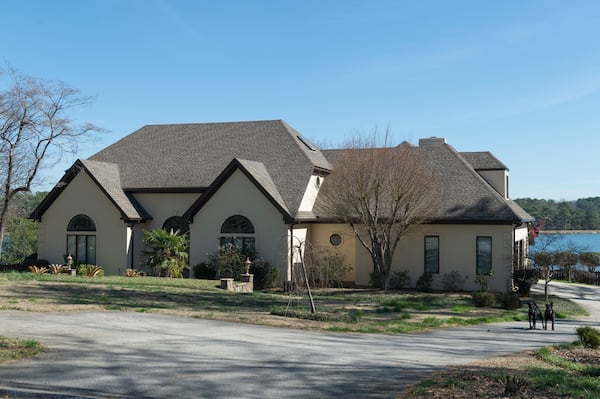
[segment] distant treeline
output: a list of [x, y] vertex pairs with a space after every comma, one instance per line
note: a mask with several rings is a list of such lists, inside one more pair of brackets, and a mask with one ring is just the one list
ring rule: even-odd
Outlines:
[[560, 201], [525, 198], [521, 198], [515, 200], [519, 205], [539, 222], [543, 222], [542, 230], [600, 230], [600, 197], [593, 197], [579, 199], [575, 201]]

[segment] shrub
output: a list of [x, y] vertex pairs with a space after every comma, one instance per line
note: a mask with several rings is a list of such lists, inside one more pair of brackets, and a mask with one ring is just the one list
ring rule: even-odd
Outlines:
[[408, 270], [404, 270], [402, 271], [396, 271], [392, 276], [390, 282], [390, 288], [393, 289], [399, 289], [408, 287], [410, 284], [410, 276]]
[[378, 271], [374, 271], [369, 274], [369, 285], [374, 288], [382, 288], [381, 283], [380, 274]]
[[143, 230], [144, 233], [143, 244], [149, 248], [143, 251], [144, 256], [142, 260], [142, 265], [147, 266], [161, 273], [165, 273], [168, 277], [179, 278], [183, 277], [183, 271], [189, 268], [188, 263], [188, 257], [189, 240], [187, 234], [180, 234], [179, 231], [174, 232], [170, 232], [160, 229], [155, 229], [151, 230]]
[[580, 327], [576, 329], [579, 339], [583, 346], [589, 348], [596, 349], [600, 347], [600, 331], [590, 326], [586, 326], [584, 327]]
[[193, 277], [197, 279], [207, 279], [212, 280], [216, 279], [217, 271], [215, 265], [211, 263], [205, 262], [200, 263], [193, 266]]
[[100, 277], [104, 276], [104, 271], [102, 267], [101, 266], [84, 264], [80, 264], [77, 268], [77, 274], [82, 276], [89, 277]]
[[352, 269], [346, 262], [342, 255], [334, 251], [324, 248], [307, 247], [305, 251], [304, 259], [309, 282], [312, 287], [324, 288], [343, 287], [343, 281], [344, 275]]
[[520, 308], [521, 304], [520, 295], [516, 293], [502, 293], [498, 295], [498, 299], [503, 309], [510, 310], [514, 310]]
[[466, 282], [467, 278], [466, 276], [464, 277], [456, 271], [451, 272], [443, 275], [442, 280], [442, 286], [445, 291], [462, 291], [464, 283]]
[[227, 243], [219, 247], [219, 248], [210, 258], [211, 264], [216, 272], [216, 278], [233, 278], [236, 280], [240, 280], [240, 275], [246, 273], [245, 258], [241, 250], [234, 245], [229, 243]]
[[418, 279], [416, 284], [416, 288], [420, 291], [427, 292], [431, 291], [432, 278], [432, 274], [428, 272], [424, 272]]
[[250, 272], [254, 275], [253, 279], [254, 283], [254, 289], [259, 290], [276, 287], [279, 281], [279, 268], [274, 266], [269, 262], [261, 259], [257, 259], [251, 263], [250, 268]]
[[473, 299], [475, 307], [490, 307], [494, 305], [495, 303], [495, 296], [493, 293], [485, 292], [473, 292], [471, 295]]
[[531, 287], [532, 286], [537, 283], [538, 279], [536, 270], [530, 269], [525, 270], [518, 270], [514, 272], [513, 276], [513, 280], [518, 292], [520, 296], [525, 296], [529, 295]]

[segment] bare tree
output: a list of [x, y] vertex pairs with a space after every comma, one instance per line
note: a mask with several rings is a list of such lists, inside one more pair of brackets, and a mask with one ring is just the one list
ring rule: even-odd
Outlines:
[[389, 136], [386, 132], [382, 148], [377, 148], [378, 137], [376, 132], [366, 139], [356, 138], [348, 142], [345, 150], [339, 151], [333, 160], [334, 171], [325, 179], [322, 193], [326, 209], [335, 217], [350, 226], [359, 242], [370, 254], [376, 274], [379, 278], [382, 288], [389, 291], [393, 257], [402, 236], [406, 234], [412, 226], [419, 224], [430, 217], [436, 204], [436, 197], [433, 172], [428, 166], [426, 157], [418, 148], [406, 143], [393, 147], [388, 145]]
[[534, 262], [539, 271], [539, 276], [544, 282], [544, 295], [545, 301], [548, 301], [549, 291], [549, 284], [554, 278], [554, 273], [553, 266], [555, 263], [554, 257], [555, 253], [543, 251], [535, 253], [533, 257]]
[[8, 67], [5, 75], [8, 79], [8, 84], [0, 93], [0, 244], [3, 239], [11, 202], [18, 193], [31, 191], [31, 187], [38, 180], [40, 171], [57, 163], [66, 154], [75, 153], [82, 138], [101, 129], [89, 123], [77, 124], [70, 116], [74, 110], [93, 102], [93, 97], [79, 95], [79, 91], [71, 88], [61, 82], [49, 81], [20, 74], [15, 69]]

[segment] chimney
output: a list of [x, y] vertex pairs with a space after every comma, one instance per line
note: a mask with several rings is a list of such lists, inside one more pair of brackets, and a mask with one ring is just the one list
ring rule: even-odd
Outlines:
[[432, 137], [428, 137], [430, 138], [425, 138], [419, 139], [419, 146], [424, 146], [422, 147], [431, 146], [441, 146], [447, 143], [445, 138]]

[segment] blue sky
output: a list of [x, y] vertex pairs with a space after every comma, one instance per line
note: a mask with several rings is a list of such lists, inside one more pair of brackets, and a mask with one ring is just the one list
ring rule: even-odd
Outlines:
[[[76, 157], [85, 158], [146, 124], [283, 119], [308, 138], [321, 144], [340, 145], [351, 136], [389, 128], [396, 142], [406, 140], [416, 144], [421, 137], [442, 136], [459, 151], [491, 151], [510, 168], [510, 196], [564, 200], [600, 196], [600, 1], [288, 1], [62, 0], [45, 1], [3, 1], [0, 29], [0, 60], [29, 75], [64, 81], [86, 94], [97, 96], [96, 102], [77, 113], [76, 118], [96, 124], [109, 131], [93, 142], [83, 145]], [[44, 189], [50, 189], [74, 159], [68, 158], [49, 171]]]

